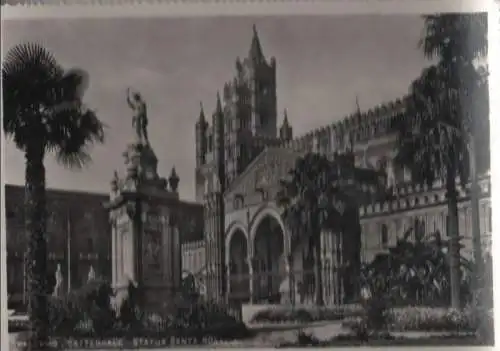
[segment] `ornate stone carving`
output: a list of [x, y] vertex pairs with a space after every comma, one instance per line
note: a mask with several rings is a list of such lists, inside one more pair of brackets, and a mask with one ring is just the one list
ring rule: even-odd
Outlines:
[[162, 220], [160, 216], [154, 211], [149, 211], [146, 215], [145, 226], [146, 230], [158, 231], [158, 232], [162, 230], [163, 226]]
[[177, 192], [178, 188], [179, 180], [180, 180], [176, 172], [175, 167], [173, 167], [171, 171], [171, 172], [170, 176], [168, 180], [170, 185], [170, 187], [173, 192]]
[[136, 214], [136, 203], [133, 201], [128, 201], [126, 205], [126, 210], [127, 214], [130, 218], [134, 218]]
[[162, 246], [161, 241], [161, 232], [147, 230], [144, 234], [143, 247], [143, 261], [145, 266], [144, 270], [152, 280], [156, 280], [158, 275], [161, 271], [161, 250]]

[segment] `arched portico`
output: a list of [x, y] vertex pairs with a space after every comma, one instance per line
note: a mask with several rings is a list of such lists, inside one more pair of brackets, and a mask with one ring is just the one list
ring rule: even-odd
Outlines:
[[237, 214], [233, 214], [229, 225], [226, 230], [225, 245], [225, 259], [227, 272], [228, 300], [251, 303], [256, 302], [264, 303], [277, 302], [283, 298], [284, 293], [280, 291], [284, 285], [290, 285], [286, 281], [290, 248], [288, 233], [281, 217], [279, 209], [273, 204], [268, 204], [252, 207]]
[[260, 302], [279, 303], [282, 299], [280, 287], [287, 277], [287, 259], [289, 251], [289, 241], [286, 229], [279, 213], [274, 207], [265, 207], [256, 213], [251, 223], [250, 240], [252, 244], [251, 248], [252, 260], [252, 277], [253, 299]]
[[275, 222], [280, 228], [283, 235], [283, 240], [286, 253], [289, 252], [289, 236], [279, 210], [276, 206], [271, 205], [267, 205], [258, 209], [252, 219], [250, 223], [250, 233], [249, 241], [254, 243], [258, 228], [264, 219], [268, 218], [272, 218]]
[[248, 263], [248, 244], [247, 237], [243, 229], [239, 227], [235, 227], [228, 238], [226, 246], [227, 247], [226, 254], [227, 258], [228, 284], [228, 296], [230, 300], [244, 301], [249, 299], [249, 283], [250, 277]]
[[284, 256], [285, 249], [284, 240], [284, 232], [275, 219], [271, 216], [266, 216], [257, 224], [253, 243], [254, 247], [254, 288], [255, 298], [259, 301], [266, 301], [270, 303], [276, 303], [281, 300], [279, 288], [283, 279], [286, 278]]

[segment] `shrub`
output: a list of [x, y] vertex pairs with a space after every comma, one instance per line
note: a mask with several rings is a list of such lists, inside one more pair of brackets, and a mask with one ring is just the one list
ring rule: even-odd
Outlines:
[[118, 320], [122, 329], [129, 330], [133, 330], [139, 332], [142, 328], [143, 321], [143, 317], [142, 313], [139, 308], [138, 303], [138, 291], [137, 287], [133, 282], [129, 281], [125, 298], [121, 302], [119, 309]]
[[68, 297], [58, 298], [59, 297], [48, 296], [48, 309], [49, 331], [54, 335], [60, 336], [72, 334], [79, 323], [83, 318], [83, 312], [77, 302]]
[[212, 302], [205, 302], [193, 299], [191, 295], [188, 299], [180, 298], [173, 303], [174, 308], [169, 314], [147, 313], [139, 308], [137, 298], [137, 289], [134, 284], [130, 284], [118, 307], [119, 312], [117, 315], [111, 305], [111, 290], [106, 282], [93, 282], [62, 298], [49, 297], [49, 316], [52, 336], [58, 336], [127, 337], [131, 336], [144, 337], [160, 337], [173, 336], [195, 338], [200, 342], [205, 337], [211, 337], [217, 339], [234, 339], [250, 336], [250, 332], [243, 323], [232, 316], [227, 309]]
[[392, 330], [399, 330], [403, 331], [408, 330], [433, 331], [456, 331], [473, 330], [473, 322], [470, 313], [454, 309], [444, 308], [414, 307], [409, 308], [395, 309], [390, 312], [390, 325]]
[[50, 330], [53, 335], [63, 336], [76, 334], [85, 335], [94, 335], [103, 336], [112, 330], [116, 321], [115, 315], [110, 303], [112, 291], [110, 285], [104, 281], [93, 281], [63, 297], [57, 297], [49, 296], [48, 301], [48, 309]]
[[134, 335], [154, 336], [168, 336], [172, 335], [182, 337], [197, 338], [199, 343], [203, 338], [210, 337], [220, 340], [227, 340], [243, 338], [250, 336], [250, 332], [243, 323], [231, 315], [227, 309], [213, 302], [206, 302], [198, 300], [194, 301], [178, 298], [175, 302], [167, 315], [162, 315], [158, 313], [141, 313], [141, 330], [135, 330]]
[[273, 307], [259, 311], [251, 318], [251, 323], [282, 323], [286, 322], [295, 323], [306, 323], [316, 321], [329, 321], [340, 320], [348, 316], [361, 315], [362, 308], [358, 305], [350, 305], [343, 307], [318, 307], [314, 306], [308, 307], [295, 307], [291, 306], [287, 307]]
[[203, 329], [206, 336], [211, 336], [218, 339], [229, 339], [244, 338], [250, 336], [250, 333], [243, 322], [231, 315], [227, 309], [213, 302], [197, 302], [190, 307], [190, 325], [197, 325], [201, 329]]
[[366, 301], [365, 308], [365, 316], [366, 328], [369, 330], [374, 330], [378, 331], [387, 329], [388, 325], [388, 302], [386, 298], [382, 295], [378, 295], [372, 297]]
[[10, 296], [9, 294], [7, 301], [7, 305], [9, 310], [15, 310], [18, 312], [26, 312], [27, 310], [26, 305], [23, 300], [23, 295], [21, 294], [11, 294]]
[[[457, 331], [475, 331], [475, 323], [472, 314], [468, 311], [460, 311], [452, 309], [444, 308], [414, 307], [406, 308], [395, 308], [387, 310], [387, 326], [389, 330], [394, 331], [446, 331], [450, 332]], [[360, 328], [360, 325], [365, 321], [361, 318], [351, 318], [344, 321], [343, 325], [352, 329]]]
[[495, 342], [495, 332], [493, 316], [491, 312], [489, 313], [481, 313], [476, 322], [476, 334], [478, 339], [481, 343], [485, 345], [494, 346]]

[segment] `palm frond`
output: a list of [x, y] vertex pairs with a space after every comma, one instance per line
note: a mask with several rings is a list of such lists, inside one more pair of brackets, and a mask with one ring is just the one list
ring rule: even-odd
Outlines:
[[39, 44], [28, 43], [18, 45], [8, 51], [3, 62], [2, 69], [3, 98], [4, 118], [3, 127], [6, 135], [13, 137], [17, 147], [24, 151], [27, 142], [37, 137], [43, 139], [43, 130], [40, 125], [39, 112], [54, 104], [54, 87], [64, 72], [57, 63], [53, 55]]
[[8, 136], [12, 136], [18, 148], [24, 151], [27, 146], [36, 143], [37, 148], [56, 153], [57, 158], [62, 164], [79, 168], [86, 162], [90, 161], [89, 148], [92, 144], [104, 142], [104, 126], [93, 111], [86, 108], [82, 101], [85, 92], [88, 86], [88, 75], [85, 71], [78, 69], [72, 69], [65, 72], [50, 52], [38, 44], [27, 43], [15, 46], [7, 54], [2, 69], [2, 76], [4, 87], [4, 131]]
[[93, 143], [104, 143], [104, 132], [105, 126], [102, 124], [93, 111], [78, 103], [71, 105], [56, 106], [50, 112], [52, 118], [52, 122], [48, 128], [47, 143], [47, 149], [55, 153], [58, 161], [65, 166], [70, 167], [81, 168], [85, 163], [90, 161], [90, 157], [88, 150]]
[[480, 57], [486, 56], [488, 52], [488, 42], [487, 38], [488, 28], [488, 22], [487, 13], [460, 14], [449, 14], [429, 15], [424, 17], [425, 29], [421, 38], [419, 44], [426, 56], [431, 59], [435, 57], [449, 61], [460, 59], [471, 61]]

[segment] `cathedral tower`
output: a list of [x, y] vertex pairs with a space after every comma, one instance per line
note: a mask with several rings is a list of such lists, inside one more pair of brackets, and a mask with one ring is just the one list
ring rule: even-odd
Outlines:
[[224, 99], [225, 131], [227, 143], [225, 147], [226, 173], [226, 181], [229, 185], [249, 164], [263, 149], [267, 142], [277, 139], [276, 86], [276, 60], [272, 57], [268, 63], [264, 55], [256, 29], [254, 25], [252, 39], [248, 54], [243, 60], [236, 58], [236, 74], [233, 80], [224, 84]]
[[[276, 98], [276, 60], [272, 57], [268, 63], [264, 56], [255, 25], [248, 55], [242, 60], [236, 59], [236, 74], [232, 80], [224, 84], [223, 96], [217, 95], [216, 108], [212, 116], [211, 125], [207, 123], [202, 107], [195, 127], [196, 141], [196, 199], [204, 204], [205, 241], [207, 276], [207, 291], [211, 298], [218, 299], [225, 297], [226, 289], [226, 272], [224, 230], [225, 226], [224, 192], [233, 181], [247, 168], [250, 163], [267, 145], [279, 143], [277, 127]], [[292, 131], [287, 129], [288, 136]]]
[[254, 136], [265, 136], [273, 138], [277, 136], [277, 109], [276, 88], [276, 62], [274, 57], [267, 63], [262, 50], [256, 27], [254, 25], [253, 30], [253, 37], [247, 61], [245, 67], [248, 79], [247, 83], [250, 89], [252, 108], [252, 130]]
[[212, 122], [214, 146], [213, 161], [209, 171], [205, 177], [204, 211], [205, 233], [206, 263], [207, 269], [206, 282], [208, 297], [214, 300], [220, 300], [225, 298], [226, 292], [226, 269], [224, 260], [225, 254], [225, 243], [224, 239], [225, 221], [224, 194], [226, 188], [225, 173], [226, 175], [224, 154], [225, 146], [225, 135], [224, 130], [225, 120], [219, 93], [217, 95], [216, 109], [212, 117]]

